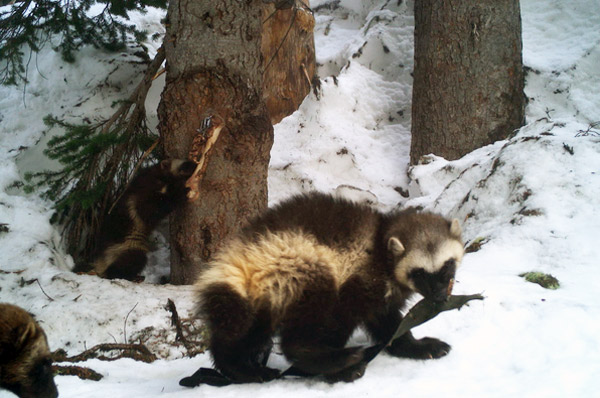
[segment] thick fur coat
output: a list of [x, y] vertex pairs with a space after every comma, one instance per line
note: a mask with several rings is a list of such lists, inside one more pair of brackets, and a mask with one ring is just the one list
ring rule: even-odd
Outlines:
[[[186, 181], [192, 174], [196, 166], [196, 162], [176, 159], [168, 159], [139, 171], [116, 204], [112, 212], [106, 216], [97, 240], [96, 251], [91, 268], [98, 275], [109, 279], [118, 278], [132, 280], [136, 278], [146, 265], [149, 248], [148, 239], [151, 233], [163, 219], [177, 207], [183, 205], [186, 201], [186, 196], [189, 189], [185, 187]], [[74, 271], [86, 271], [79, 268]]]
[[[376, 344], [387, 344], [401, 320], [400, 310], [415, 291], [435, 300], [444, 300], [449, 294], [456, 269], [463, 256], [460, 226], [456, 220], [452, 221], [431, 213], [419, 213], [411, 210], [384, 214], [364, 205], [318, 193], [294, 197], [265, 212], [220, 250], [197, 281], [199, 296], [199, 313], [206, 320], [210, 333], [210, 347], [215, 367], [234, 382], [250, 382], [265, 381], [277, 376], [278, 372], [265, 366], [274, 334], [279, 333], [283, 353], [299, 372], [309, 375], [323, 375], [330, 381], [351, 381], [363, 375], [370, 351], [363, 347], [344, 347], [353, 331], [360, 326], [365, 327]], [[408, 333], [386, 349], [391, 355], [415, 358], [436, 358], [444, 355], [451, 349], [446, 343], [430, 338], [416, 340]]]
[[46, 336], [43, 330], [30, 314], [15, 305], [0, 303], [0, 387], [9, 390], [21, 398], [57, 398], [58, 394], [53, 378], [51, 354], [49, 350]]

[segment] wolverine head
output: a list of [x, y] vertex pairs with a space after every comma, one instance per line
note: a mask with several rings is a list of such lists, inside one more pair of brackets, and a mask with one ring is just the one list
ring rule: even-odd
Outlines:
[[166, 177], [181, 179], [188, 179], [193, 173], [197, 165], [196, 162], [190, 160], [176, 159], [167, 159], [160, 162], [161, 170]]
[[436, 214], [411, 212], [406, 214], [400, 214], [395, 220], [387, 238], [387, 245], [389, 256], [393, 262], [394, 276], [398, 282], [421, 294], [426, 298], [436, 301], [444, 301], [451, 294], [456, 270], [460, 263], [464, 254], [460, 225], [457, 219], [450, 221]]
[[58, 398], [58, 392], [53, 379], [52, 362], [46, 336], [42, 329], [28, 313], [20, 308], [9, 304], [0, 304], [0, 387], [7, 389], [21, 398]]

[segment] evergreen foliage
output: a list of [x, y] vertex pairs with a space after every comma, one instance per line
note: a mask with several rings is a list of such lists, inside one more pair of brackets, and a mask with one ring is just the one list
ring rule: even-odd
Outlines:
[[[147, 6], [166, 8], [166, 0], [24, 0], [0, 9], [0, 84], [18, 84], [21, 80], [26, 81], [27, 64], [24, 64], [26, 52], [38, 52], [46, 43], [50, 43], [56, 51], [60, 52], [66, 62], [75, 62], [75, 52], [83, 45], [92, 45], [97, 48], [109, 51], [116, 51], [124, 49], [128, 33], [139, 41], [145, 34], [126, 22], [128, 19], [127, 12], [133, 10], [143, 10]], [[92, 12], [92, 6], [98, 6], [98, 12]]]
[[27, 191], [44, 188], [43, 196], [55, 202], [55, 212], [52, 221], [64, 226], [63, 237], [67, 245], [67, 249], [76, 262], [89, 261], [94, 250], [96, 237], [105, 216], [116, 202], [140, 162], [150, 155], [158, 143], [158, 137], [147, 128], [146, 120], [145, 99], [153, 80], [164, 60], [164, 53], [162, 46], [148, 67], [142, 80], [127, 100], [116, 103], [117, 109], [110, 118], [95, 124], [84, 124], [68, 123], [52, 116], [47, 116], [44, 121], [50, 127], [63, 129], [65, 133], [50, 140], [44, 153], [50, 158], [58, 161], [62, 166], [58, 171], [47, 170], [27, 175]]
[[137, 117], [136, 126], [124, 122], [129, 115], [125, 115], [121, 122], [112, 123], [104, 122], [93, 125], [70, 124], [49, 115], [44, 120], [47, 126], [64, 129], [65, 134], [51, 138], [44, 153], [51, 159], [57, 160], [63, 167], [57, 171], [48, 170], [25, 174], [27, 184], [24, 189], [30, 192], [36, 189], [44, 189], [41, 195], [55, 202], [55, 211], [52, 221], [61, 224], [65, 227], [65, 236], [69, 251], [76, 260], [88, 260], [94, 246], [94, 238], [98, 229], [102, 225], [103, 217], [118, 198], [119, 193], [123, 190], [133, 171], [133, 166], [146, 156], [146, 152], [158, 138], [145, 127], [145, 120], [141, 114]]
[[[158, 143], [157, 138], [147, 127], [144, 103], [148, 90], [164, 59], [164, 54], [161, 48], [148, 68], [140, 84], [128, 98], [115, 104], [116, 111], [109, 119], [93, 124], [68, 123], [53, 116], [46, 117], [44, 121], [50, 127], [64, 130], [64, 134], [50, 139], [45, 155], [59, 162], [62, 167], [56, 171], [46, 170], [26, 175], [26, 191], [42, 190], [42, 195], [55, 202], [55, 213], [52, 221], [61, 224], [68, 251], [77, 262], [89, 260], [95, 245], [95, 238], [105, 215], [109, 212], [135, 171], [135, 166], [148, 156]], [[65, 61], [74, 63], [76, 52], [85, 44], [107, 51], [122, 51], [133, 39], [139, 42], [146, 34], [127, 24], [129, 10], [143, 11], [146, 6], [166, 8], [166, 0], [17, 0], [11, 5], [0, 8], [0, 84], [16, 84], [27, 80], [27, 64], [33, 53], [48, 45], [60, 53]]]

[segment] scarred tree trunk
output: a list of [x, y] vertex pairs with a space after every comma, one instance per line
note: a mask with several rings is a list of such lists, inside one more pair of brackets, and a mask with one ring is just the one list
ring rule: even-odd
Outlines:
[[505, 138], [524, 123], [524, 107], [521, 26], [519, 0], [442, 1], [420, 0], [415, 2], [415, 63], [413, 89], [411, 163], [416, 164], [422, 155], [433, 153], [448, 159], [456, 159], [480, 147]]
[[295, 6], [287, 9], [276, 10], [275, 4], [264, 4], [262, 17], [263, 21], [262, 52], [264, 68], [264, 87], [263, 96], [273, 124], [277, 123], [295, 111], [309, 92], [316, 79], [316, 68], [314, 38], [313, 34], [315, 21], [311, 11], [306, 8], [309, 4], [308, 0], [296, 0]]
[[192, 283], [195, 273], [229, 234], [236, 231], [245, 220], [263, 210], [267, 204], [267, 174], [273, 130], [263, 97], [263, 77], [261, 63], [261, 18], [263, 6], [261, 1], [226, 0], [217, 2], [181, 0], [169, 2], [167, 35], [164, 42], [167, 67], [166, 84], [159, 109], [160, 129], [167, 157], [187, 158], [191, 143], [201, 127], [204, 117], [213, 116], [223, 121], [224, 127], [214, 147], [200, 186], [200, 199], [175, 212], [170, 218], [171, 250], [171, 282], [177, 284]]

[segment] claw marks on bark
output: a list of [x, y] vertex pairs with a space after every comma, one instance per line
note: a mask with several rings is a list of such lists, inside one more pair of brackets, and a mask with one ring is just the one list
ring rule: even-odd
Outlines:
[[219, 136], [221, 131], [224, 126], [224, 120], [218, 115], [211, 115], [204, 119], [201, 126], [197, 131], [197, 133], [193, 139], [189, 153], [189, 158], [197, 162], [197, 166], [193, 174], [186, 182], [186, 187], [190, 189], [187, 195], [189, 201], [196, 201], [199, 197], [199, 185], [208, 163], [207, 158]]

